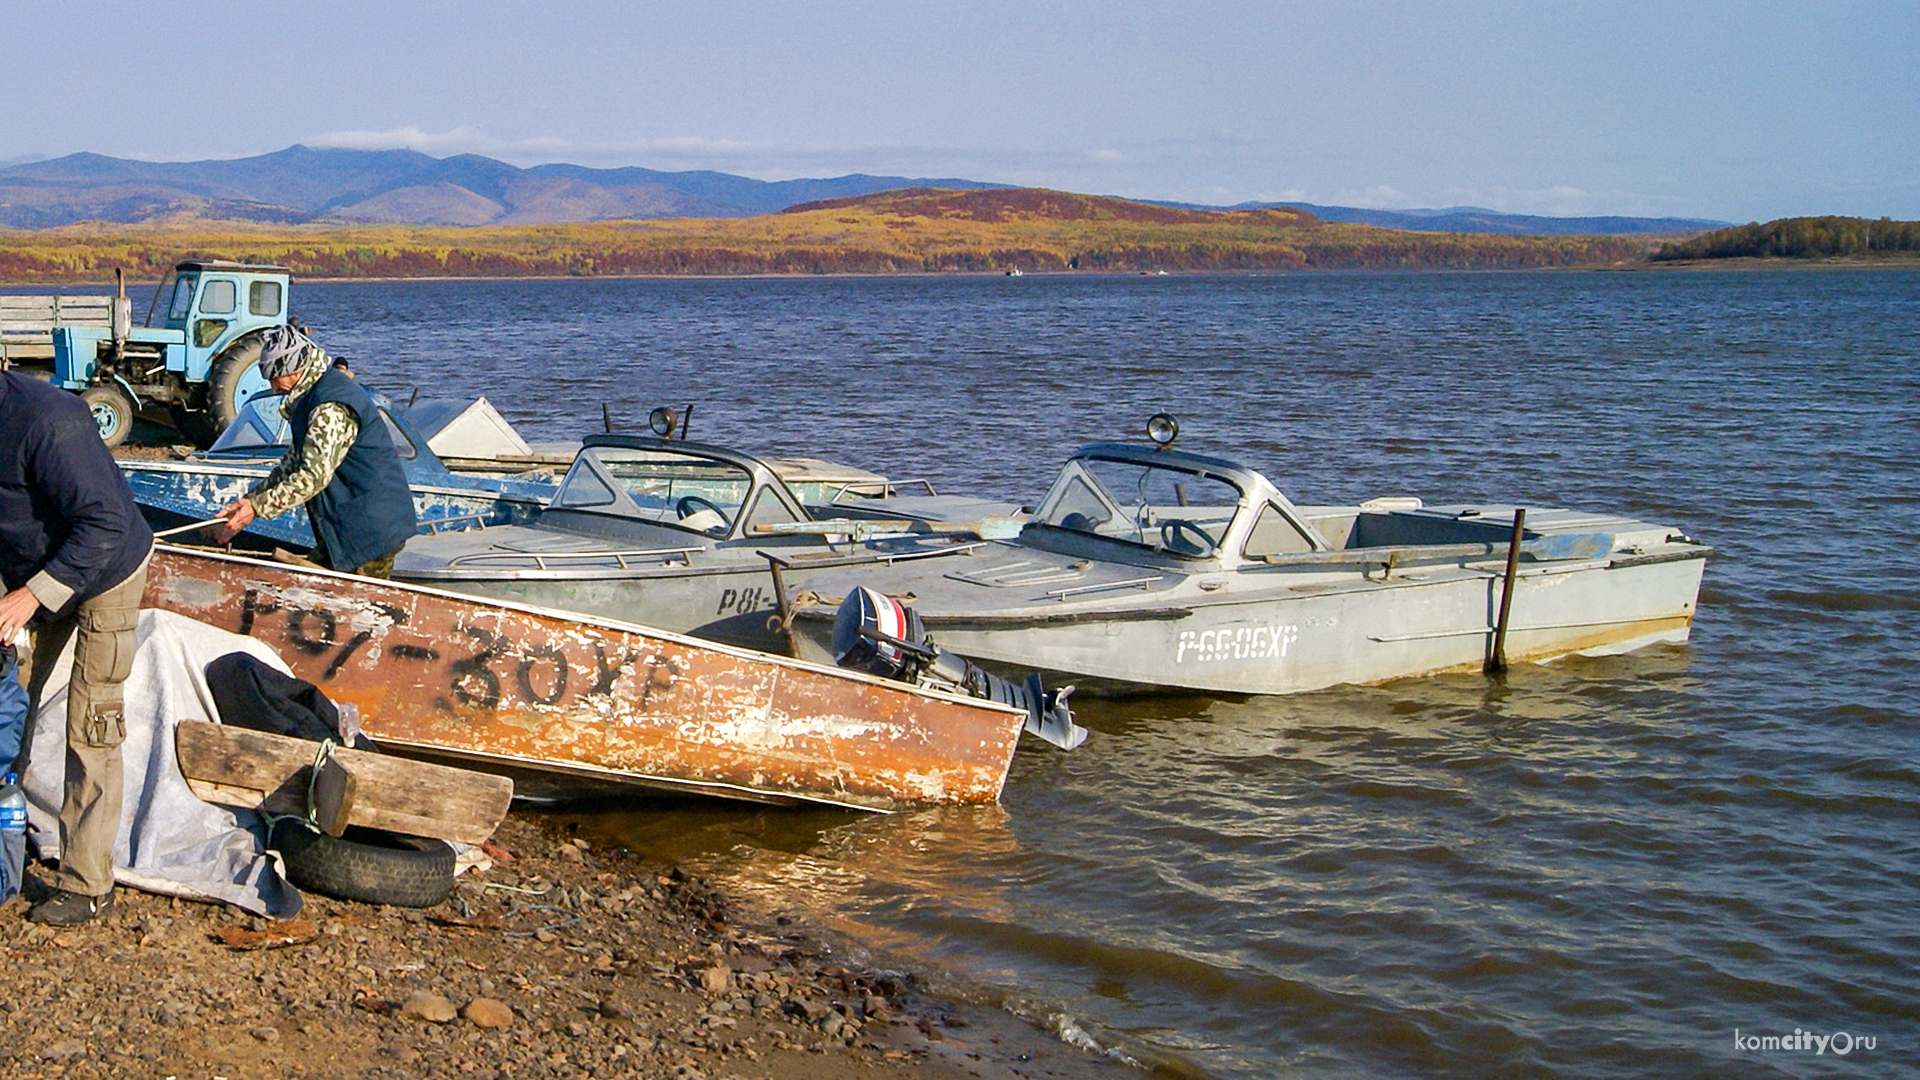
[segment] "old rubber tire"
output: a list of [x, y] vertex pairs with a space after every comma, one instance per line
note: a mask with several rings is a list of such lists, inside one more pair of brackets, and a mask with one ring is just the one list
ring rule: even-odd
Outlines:
[[312, 830], [300, 818], [279, 818], [273, 823], [268, 846], [281, 853], [288, 880], [297, 887], [340, 899], [417, 908], [429, 907], [444, 900], [453, 888], [455, 854], [445, 841], [404, 836], [379, 830], [350, 827], [338, 839]]
[[261, 351], [259, 334], [250, 334], [231, 344], [210, 362], [208, 379], [201, 395], [205, 410], [186, 414], [184, 431], [204, 450], [236, 419], [241, 406], [254, 395], [269, 388], [268, 382], [259, 372], [258, 364]]
[[113, 383], [101, 383], [89, 387], [80, 393], [80, 398], [87, 406], [99, 430], [100, 435], [107, 448], [119, 447], [130, 435], [135, 417], [135, 406], [123, 389]]

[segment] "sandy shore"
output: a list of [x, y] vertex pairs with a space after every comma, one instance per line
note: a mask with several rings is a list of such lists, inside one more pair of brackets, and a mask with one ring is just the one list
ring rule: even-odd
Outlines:
[[[728, 897], [682, 873], [568, 837], [552, 819], [515, 813], [494, 838], [511, 859], [461, 877], [453, 898], [424, 912], [313, 897], [299, 918], [275, 923], [228, 908], [119, 889], [114, 910], [86, 926], [56, 930], [27, 923], [20, 898], [0, 909], [0, 942], [10, 962], [0, 998], [0, 1063], [14, 1080], [153, 1077], [212, 1078], [612, 1077], [915, 1080], [1138, 1076], [1130, 1067], [1071, 1047], [1006, 1015], [929, 997], [909, 973], [851, 969], [835, 961], [830, 944], [800, 926], [742, 926]], [[44, 868], [31, 869], [28, 896], [44, 893]]]

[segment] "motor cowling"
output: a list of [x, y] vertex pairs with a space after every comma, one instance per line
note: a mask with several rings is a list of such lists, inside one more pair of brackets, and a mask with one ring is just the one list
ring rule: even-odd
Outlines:
[[1023, 729], [1063, 748], [1072, 749], [1085, 740], [1088, 731], [1074, 723], [1067, 701], [1073, 687], [1048, 692], [1037, 672], [1020, 683], [997, 676], [962, 657], [938, 649], [926, 632], [919, 615], [909, 606], [868, 586], [853, 589], [836, 610], [832, 644], [836, 662], [842, 667], [885, 678], [957, 692], [1023, 709], [1028, 717]]

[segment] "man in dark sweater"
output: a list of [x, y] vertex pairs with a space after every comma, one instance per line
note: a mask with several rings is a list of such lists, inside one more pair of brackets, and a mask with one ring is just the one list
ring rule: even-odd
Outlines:
[[[0, 576], [6, 591], [0, 598], [0, 642], [11, 643], [30, 622], [34, 626], [28, 694], [35, 711], [66, 642], [78, 634], [67, 699], [66, 766], [60, 822], [60, 862], [55, 893], [28, 911], [31, 921], [75, 926], [109, 908], [113, 889], [113, 851], [120, 825], [123, 789], [120, 746], [125, 734], [122, 686], [133, 664], [136, 622], [154, 538], [85, 405], [77, 397], [41, 381], [9, 371], [0, 373]], [[27, 770], [29, 746], [23, 744], [15, 771]]]
[[314, 560], [334, 570], [389, 578], [394, 557], [416, 529], [411, 492], [395, 448], [370, 394], [324, 352], [292, 327], [277, 327], [263, 333], [259, 369], [273, 389], [287, 395], [283, 411], [292, 424], [292, 446], [286, 458], [254, 489], [222, 510], [226, 525], [217, 537], [224, 543], [257, 518], [270, 518], [305, 504], [315, 533]]

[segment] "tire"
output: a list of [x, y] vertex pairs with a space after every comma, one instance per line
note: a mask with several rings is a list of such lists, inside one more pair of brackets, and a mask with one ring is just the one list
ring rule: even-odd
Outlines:
[[442, 840], [411, 837], [368, 828], [350, 827], [338, 839], [312, 830], [300, 818], [282, 818], [274, 820], [268, 846], [280, 853], [290, 882], [300, 888], [339, 899], [416, 908], [430, 907], [446, 899], [453, 887], [455, 855], [452, 848]]
[[230, 345], [211, 361], [207, 381], [201, 395], [205, 410], [186, 414], [183, 430], [204, 450], [237, 418], [240, 407], [255, 394], [268, 389], [268, 383], [259, 373], [260, 342], [258, 334], [249, 334]]
[[135, 417], [135, 404], [117, 384], [101, 383], [89, 387], [80, 393], [80, 398], [87, 406], [99, 430], [100, 435], [107, 448], [119, 447], [130, 435]]

